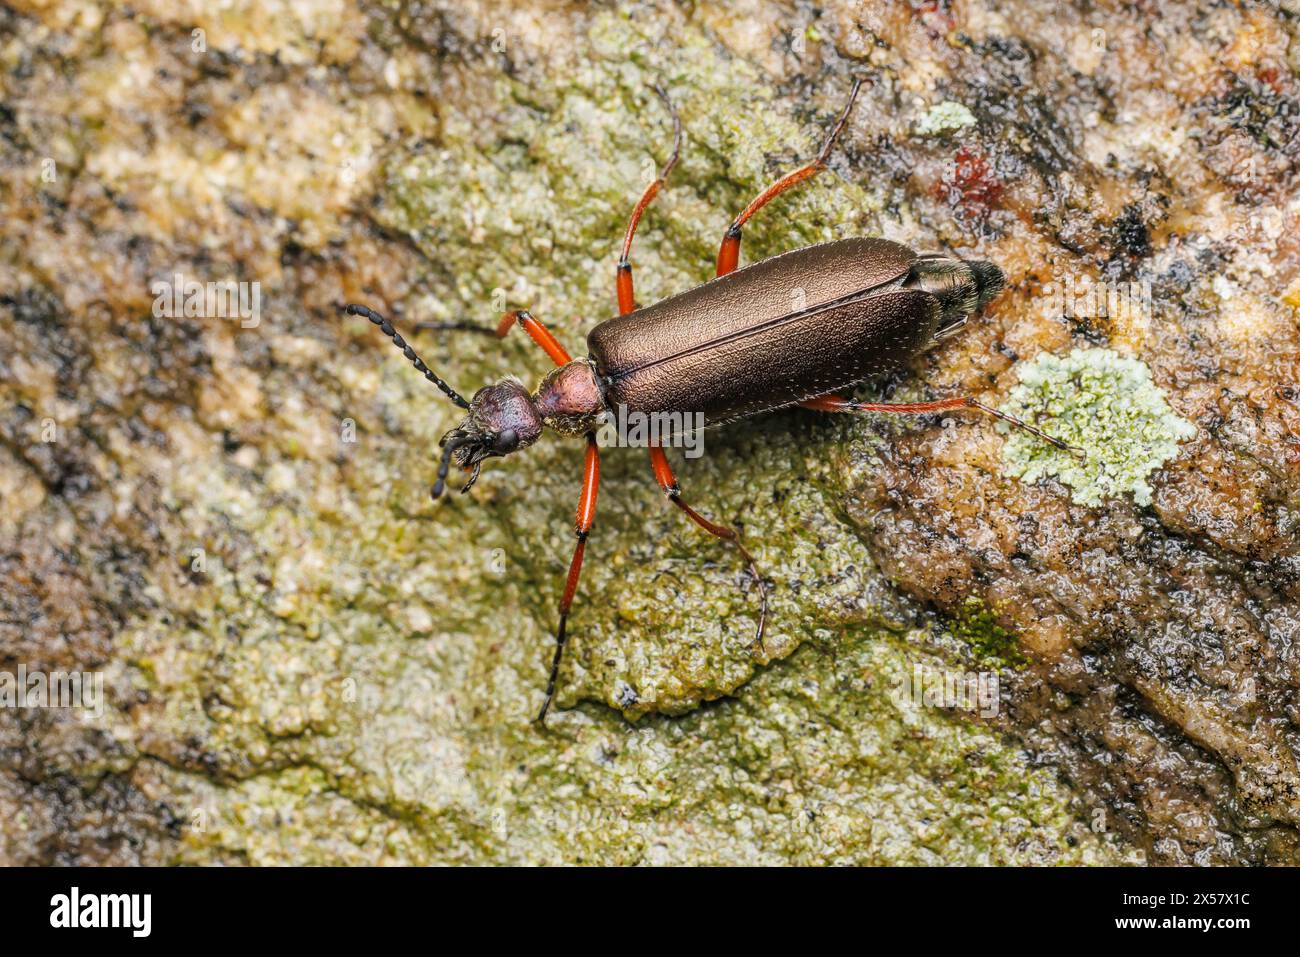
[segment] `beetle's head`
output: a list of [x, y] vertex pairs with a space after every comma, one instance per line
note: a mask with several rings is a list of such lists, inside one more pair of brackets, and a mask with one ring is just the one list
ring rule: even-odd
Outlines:
[[470, 400], [467, 416], [459, 426], [447, 432], [440, 441], [443, 454], [437, 482], [433, 488], [433, 498], [442, 492], [448, 459], [453, 458], [463, 468], [472, 469], [472, 475], [461, 492], [467, 491], [477, 479], [483, 459], [507, 455], [532, 445], [542, 433], [542, 420], [529, 393], [517, 379], [508, 378], [500, 382], [480, 389]]
[[385, 317], [363, 305], [349, 304], [343, 309], [347, 314], [364, 317], [380, 328], [420, 373], [449, 399], [467, 413], [464, 421], [442, 437], [439, 444], [442, 450], [436, 481], [430, 492], [435, 499], [441, 495], [452, 458], [472, 474], [462, 491], [467, 491], [477, 479], [483, 459], [506, 455], [532, 445], [542, 433], [543, 421], [532, 397], [518, 380], [510, 378], [481, 389], [469, 401], [432, 371]]

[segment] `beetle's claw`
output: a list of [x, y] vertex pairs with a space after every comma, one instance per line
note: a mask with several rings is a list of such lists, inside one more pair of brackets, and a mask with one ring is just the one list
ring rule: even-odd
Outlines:
[[758, 587], [760, 595], [760, 612], [755, 635], [750, 647], [758, 647], [766, 657], [771, 658], [764, 641], [766, 620], [768, 611], [768, 592], [766, 582], [762, 577], [752, 556], [739, 540], [738, 536], [731, 540], [747, 563], [750, 575]]
[[1041, 438], [1052, 446], [1071, 453], [1081, 458], [1087, 458], [1087, 453], [1083, 448], [1071, 445], [1044, 432], [1035, 429], [1034, 432]]
[[481, 463], [475, 463], [472, 468], [472, 474], [464, 486], [460, 490], [461, 494], [467, 493], [475, 484], [479, 477], [481, 469]]
[[553, 701], [554, 694], [547, 694], [539, 712], [531, 723], [539, 727], [541, 730], [549, 733], [551, 730], [550, 726], [546, 724], [546, 717]]

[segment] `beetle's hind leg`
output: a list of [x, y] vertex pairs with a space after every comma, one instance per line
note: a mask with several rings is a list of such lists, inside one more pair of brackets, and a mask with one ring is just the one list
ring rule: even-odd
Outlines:
[[633, 210], [626, 230], [616, 274], [616, 289], [620, 315], [625, 315], [635, 310], [635, 298], [630, 257], [633, 238], [644, 212], [662, 188], [679, 158], [682, 135], [682, 128], [679, 114], [662, 86], [656, 85], [655, 89], [669, 111], [673, 121], [674, 135], [671, 155], [656, 179], [648, 186]]
[[760, 612], [753, 643], [767, 652], [763, 642], [768, 606], [767, 587], [750, 552], [742, 544], [736, 531], [732, 528], [714, 523], [696, 511], [681, 498], [680, 487], [664, 452], [660, 446], [651, 444], [649, 451], [656, 480], [673, 504], [685, 513], [692, 521], [709, 534], [734, 545], [747, 565], [751, 576], [757, 584], [760, 596]]
[[789, 189], [810, 178], [825, 168], [826, 162], [849, 117], [862, 83], [861, 78], [855, 78], [848, 102], [827, 137], [816, 158], [801, 168], [780, 178], [761, 193], [746, 207], [727, 229], [719, 249], [716, 267], [716, 275], [721, 276], [733, 271], [738, 265], [743, 227], [747, 221], [769, 202]]
[[1025, 431], [1055, 447], [1081, 455], [1082, 450], [1068, 444], [1019, 419], [969, 397], [960, 397], [921, 403], [867, 403], [832, 395], [826, 395], [799, 403], [803, 407], [818, 411], [843, 413], [862, 412], [874, 412], [904, 414], [928, 414], [961, 409], [973, 409], [997, 418]]

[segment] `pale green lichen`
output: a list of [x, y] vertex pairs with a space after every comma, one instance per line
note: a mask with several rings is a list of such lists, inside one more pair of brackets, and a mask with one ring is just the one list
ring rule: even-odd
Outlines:
[[917, 123], [916, 132], [924, 136], [950, 133], [975, 124], [977, 119], [966, 106], [956, 101], [942, 101], [929, 109]]
[[1084, 451], [1082, 455], [1055, 448], [1025, 433], [1001, 424], [1000, 429], [1009, 432], [1002, 456], [1008, 473], [1028, 483], [1052, 475], [1071, 488], [1074, 502], [1095, 507], [1107, 498], [1131, 492], [1139, 506], [1152, 502], [1152, 490], [1147, 480], [1151, 473], [1177, 453], [1179, 443], [1195, 435], [1197, 427], [1173, 412], [1143, 362], [1108, 349], [1078, 349], [1063, 357], [1045, 354], [1025, 365], [1002, 410], [1034, 423], [1056, 437]]

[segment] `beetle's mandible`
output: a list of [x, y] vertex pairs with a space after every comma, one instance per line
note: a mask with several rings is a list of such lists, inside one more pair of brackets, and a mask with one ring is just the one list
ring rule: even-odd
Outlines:
[[[464, 422], [445, 434], [432, 497], [442, 494], [451, 459], [471, 473], [463, 492], [475, 484], [483, 460], [528, 448], [547, 429], [586, 440], [585, 468], [576, 521], [576, 543], [560, 604], [553, 659], [538, 722], [544, 720], [553, 698], [566, 638], [566, 629], [595, 512], [601, 461], [594, 432], [619, 405], [633, 412], [699, 414], [711, 425], [794, 405], [827, 412], [883, 412], [920, 414], [970, 408], [1001, 418], [1059, 447], [1069, 447], [1035, 428], [966, 396], [919, 403], [864, 403], [834, 394], [880, 373], [899, 368], [913, 356], [955, 333], [1005, 286], [1003, 273], [994, 264], [915, 252], [899, 243], [871, 238], [846, 239], [800, 249], [738, 269], [742, 228], [770, 200], [823, 169], [861, 87], [859, 79], [817, 157], [762, 191], [724, 231], [714, 280], [642, 309], [635, 305], [630, 252], [637, 225], [677, 161], [681, 142], [681, 121], [664, 91], [657, 88], [674, 120], [672, 156], [632, 210], [615, 273], [619, 316], [597, 325], [587, 337], [588, 355], [575, 359], [529, 311], [507, 312], [494, 333], [503, 337], [518, 323], [557, 365], [531, 394], [513, 378], [482, 388], [468, 401], [428, 368], [387, 319], [363, 305], [346, 305], [347, 313], [366, 317], [392, 339], [418, 371], [467, 412]], [[652, 443], [649, 452], [655, 478], [673, 504], [706, 532], [733, 545], [746, 563], [761, 594], [755, 643], [762, 643], [767, 607], [766, 585], [734, 529], [711, 520], [688, 505], [661, 446]], [[467, 328], [465, 323], [430, 324], [424, 328]]]

